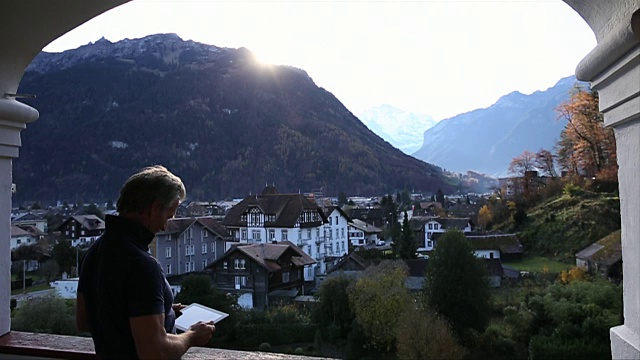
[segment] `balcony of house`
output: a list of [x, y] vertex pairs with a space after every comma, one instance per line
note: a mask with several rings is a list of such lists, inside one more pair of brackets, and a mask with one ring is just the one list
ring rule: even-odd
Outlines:
[[[88, 337], [82, 337], [13, 331], [0, 337], [0, 358], [16, 360], [29, 359], [68, 359], [73, 360], [77, 359], [90, 360], [98, 359], [95, 353], [92, 339]], [[283, 360], [321, 359], [316, 357], [312, 357], [273, 353], [241, 351], [199, 347], [193, 347], [181, 358], [187, 360], [216, 359]]]

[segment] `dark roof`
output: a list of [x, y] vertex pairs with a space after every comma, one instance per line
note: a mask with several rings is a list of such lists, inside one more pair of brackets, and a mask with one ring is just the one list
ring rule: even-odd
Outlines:
[[250, 195], [234, 206], [229, 211], [222, 222], [223, 225], [230, 226], [246, 226], [246, 221], [241, 221], [241, 216], [246, 213], [252, 208], [257, 207], [263, 213], [269, 215], [275, 215], [276, 221], [265, 221], [265, 227], [293, 228], [304, 210], [313, 210], [318, 212], [321, 218], [321, 221], [303, 223], [299, 224], [301, 228], [319, 226], [328, 221], [325, 214], [319, 206], [300, 194], [279, 194], [275, 188], [267, 187], [262, 195]]
[[523, 251], [522, 245], [520, 244], [519, 240], [515, 234], [494, 234], [490, 235], [468, 235], [466, 236], [474, 250], [500, 250], [502, 254], [521, 254]]
[[363, 232], [371, 234], [372, 233], [381, 233], [383, 229], [381, 229], [363, 221], [358, 219], [352, 219], [354, 220], [347, 225], [355, 227], [358, 229], [362, 230]]
[[325, 213], [328, 217], [334, 210], [338, 210], [341, 215], [346, 218], [348, 222], [351, 222], [351, 218], [349, 216], [341, 207], [337, 206], [329, 206], [325, 208]]
[[471, 222], [469, 218], [434, 218], [435, 221], [441, 224], [441, 226], [445, 229], [449, 229], [456, 228], [454, 229], [464, 230], [470, 222]]
[[409, 223], [413, 231], [424, 231], [424, 225], [434, 218], [435, 217], [429, 216], [413, 216], [409, 221]]
[[226, 238], [231, 237], [231, 236], [227, 228], [219, 221], [212, 217], [201, 217], [196, 220], [215, 234], [221, 237]]
[[36, 227], [37, 226], [31, 225], [16, 225], [20, 228], [26, 231], [32, 235], [33, 236], [44, 236], [47, 234]]
[[385, 217], [385, 213], [384, 209], [380, 208], [353, 208], [349, 213], [349, 217], [352, 219], [368, 220], [373, 219], [382, 219]]
[[340, 260], [337, 264], [327, 271], [327, 275], [328, 274], [335, 271], [339, 271], [344, 265], [345, 264], [350, 261], [356, 263], [354, 264], [359, 265], [364, 271], [368, 266], [368, 265], [363, 258], [358, 255], [354, 252], [351, 252], [341, 258]]
[[13, 237], [26, 236], [31, 234], [27, 231], [16, 225], [11, 225], [10, 231], [11, 233], [11, 235], [9, 236]]
[[230, 250], [225, 253], [222, 257], [210, 264], [207, 268], [213, 268], [218, 263], [230, 255], [235, 252], [241, 252], [250, 258], [255, 262], [270, 272], [275, 272], [280, 270], [281, 266], [279, 265], [280, 259], [288, 250], [295, 254], [291, 257], [291, 264], [298, 266], [302, 266], [316, 264], [315, 260], [303, 252], [299, 247], [288, 241], [283, 241], [273, 244], [274, 243], [243, 245], [233, 245]]
[[56, 230], [61, 230], [66, 224], [68, 222], [73, 219], [79, 223], [83, 227], [88, 230], [105, 230], [105, 225], [104, 221], [95, 215], [90, 215], [74, 215], [69, 218], [62, 223]]
[[618, 230], [599, 240], [585, 249], [576, 254], [576, 257], [587, 260], [588, 259], [596, 263], [603, 265], [610, 266], [617, 262], [622, 260], [621, 230]]
[[212, 217], [200, 217], [198, 218], [174, 218], [169, 220], [164, 231], [163, 231], [158, 234], [173, 234], [175, 239], [180, 236], [184, 231], [197, 222], [213, 233], [223, 238], [228, 238], [231, 236], [225, 226]]
[[45, 220], [44, 218], [36, 214], [30, 212], [23, 214], [19, 215], [12, 219], [13, 222], [22, 221], [35, 221], [33, 220], [41, 221]]

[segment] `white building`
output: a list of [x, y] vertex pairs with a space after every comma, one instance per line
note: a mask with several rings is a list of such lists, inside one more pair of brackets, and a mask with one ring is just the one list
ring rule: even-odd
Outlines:
[[20, 246], [25, 245], [35, 244], [38, 240], [32, 236], [29, 232], [15, 225], [11, 225], [10, 249], [11, 251], [15, 249]]
[[[329, 248], [333, 252], [339, 253], [348, 251], [341, 237], [341, 228], [345, 221], [340, 219], [342, 215], [338, 215], [338, 225], [329, 225], [329, 219], [318, 205], [300, 194], [280, 194], [275, 187], [269, 186], [259, 195], [250, 195], [230, 209], [222, 223], [229, 231], [233, 239], [245, 244], [272, 243], [283, 241], [289, 241], [301, 248], [303, 252], [315, 259], [317, 263], [306, 267], [304, 273], [305, 281], [314, 281], [317, 274], [326, 274], [326, 269], [325, 257]], [[334, 238], [336, 229], [338, 229], [338, 237]]]
[[379, 241], [379, 236], [383, 229], [381, 229], [358, 219], [353, 219], [348, 225], [348, 232], [349, 240], [353, 246], [362, 246], [370, 244], [375, 244]]

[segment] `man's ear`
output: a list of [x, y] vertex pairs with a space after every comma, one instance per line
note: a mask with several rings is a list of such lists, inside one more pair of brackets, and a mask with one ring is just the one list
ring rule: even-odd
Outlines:
[[160, 213], [163, 209], [162, 203], [158, 200], [156, 200], [151, 204], [150, 211], [151, 214], [156, 214]]

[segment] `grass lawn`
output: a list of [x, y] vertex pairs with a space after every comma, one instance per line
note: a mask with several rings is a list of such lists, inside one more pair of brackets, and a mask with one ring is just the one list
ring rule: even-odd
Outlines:
[[[29, 287], [26, 288], [26, 293], [28, 293], [42, 290], [46, 290], [52, 288], [46, 283], [43, 283]], [[22, 294], [23, 290], [24, 289], [16, 289], [11, 292], [11, 296], [12, 295]]]
[[[31, 271], [33, 272], [26, 272], [26, 278], [32, 278], [34, 282], [39, 281], [45, 280], [45, 278], [36, 271]], [[17, 280], [17, 274], [16, 274], [12, 272], [11, 275], [11, 279], [12, 281]]]
[[544, 272], [545, 270], [552, 273], [559, 273], [565, 270], [569, 269], [575, 265], [573, 264], [569, 264], [551, 260], [541, 257], [528, 257], [519, 261], [509, 262], [503, 262], [504, 265], [508, 265], [521, 271], [538, 272]]

